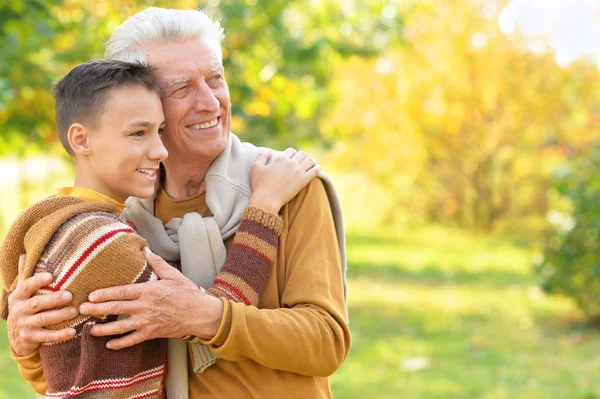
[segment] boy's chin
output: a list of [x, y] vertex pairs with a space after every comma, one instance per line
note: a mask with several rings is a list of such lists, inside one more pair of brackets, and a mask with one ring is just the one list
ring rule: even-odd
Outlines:
[[132, 197], [136, 197], [142, 199], [147, 199], [153, 196], [155, 191], [153, 185], [151, 188], [145, 189], [136, 190], [134, 194], [130, 195]]

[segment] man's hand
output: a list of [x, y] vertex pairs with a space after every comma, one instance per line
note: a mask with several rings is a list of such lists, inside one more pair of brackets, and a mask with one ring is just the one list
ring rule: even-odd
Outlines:
[[278, 213], [282, 206], [288, 202], [320, 172], [320, 167], [313, 158], [308, 157], [303, 151], [297, 152], [292, 148], [284, 150], [283, 155], [276, 158], [270, 164], [266, 164], [271, 157], [271, 150], [267, 151], [258, 155], [257, 159], [252, 167], [251, 176], [252, 196], [249, 205], [257, 206], [271, 213]]
[[36, 351], [42, 342], [57, 342], [67, 340], [73, 337], [76, 332], [74, 328], [67, 328], [59, 330], [48, 330], [43, 327], [69, 320], [76, 316], [78, 312], [76, 308], [72, 306], [53, 310], [47, 310], [68, 304], [72, 299], [72, 294], [66, 291], [61, 291], [45, 295], [32, 296], [36, 291], [52, 282], [52, 275], [48, 273], [40, 273], [25, 279], [24, 272], [26, 256], [21, 254], [18, 266], [18, 283], [16, 289], [8, 296], [9, 311], [8, 322], [8, 333], [10, 345], [17, 356], [26, 356]]
[[206, 339], [212, 338], [218, 330], [222, 318], [223, 306], [220, 300], [206, 293], [157, 255], [152, 253], [148, 248], [143, 248], [147, 262], [159, 277], [158, 281], [127, 285], [96, 290], [89, 295], [89, 302], [84, 303], [79, 307], [82, 314], [96, 316], [126, 314], [130, 317], [104, 324], [96, 324], [91, 331], [92, 335], [100, 336], [117, 335], [131, 332], [123, 337], [110, 340], [107, 344], [107, 348], [118, 350], [155, 338], [175, 338], [187, 335], [193, 335]]

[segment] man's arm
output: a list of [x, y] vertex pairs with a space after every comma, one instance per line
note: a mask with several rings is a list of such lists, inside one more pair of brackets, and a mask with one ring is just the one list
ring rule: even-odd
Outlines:
[[212, 339], [202, 342], [211, 345], [213, 352], [224, 359], [234, 361], [249, 358], [267, 367], [312, 376], [329, 376], [341, 365], [349, 352], [351, 338], [345, 315], [342, 269], [333, 220], [323, 184], [316, 179], [284, 208], [288, 232], [286, 240], [279, 243], [284, 250], [286, 266], [286, 285], [281, 293], [281, 309], [260, 309], [240, 306], [229, 301], [224, 303], [224, 313], [219, 331]]
[[[208, 290], [209, 295], [195, 287], [189, 289], [191, 281], [154, 254], [147, 252], [146, 256], [149, 264], [161, 278], [161, 281], [148, 283], [141, 290], [134, 286], [101, 289], [91, 295], [92, 299], [101, 302], [108, 299], [116, 300], [115, 291], [121, 300], [131, 298], [130, 302], [107, 302], [82, 306], [82, 313], [98, 315], [105, 311], [128, 310], [129, 317], [115, 322], [94, 326], [93, 333], [99, 336], [111, 335], [136, 330], [131, 334], [110, 342], [112, 350], [130, 346], [138, 338], [143, 341], [147, 334], [173, 334], [173, 331], [182, 331], [177, 337], [194, 341], [199, 337], [213, 337], [219, 326], [222, 313], [222, 304], [218, 297], [229, 299], [237, 303], [256, 306], [271, 273], [272, 260], [276, 254], [282, 222], [278, 215], [250, 205], [245, 210], [231, 249], [223, 267]], [[154, 305], [149, 318], [147, 313], [139, 310], [142, 303]], [[208, 331], [195, 328], [193, 322], [202, 319], [201, 325], [211, 327]], [[180, 290], [175, 289], [179, 285], [185, 288], [185, 295], [180, 295]], [[188, 333], [197, 330], [201, 335]], [[164, 320], [169, 320], [167, 331]], [[121, 306], [120, 310], [114, 306]]]

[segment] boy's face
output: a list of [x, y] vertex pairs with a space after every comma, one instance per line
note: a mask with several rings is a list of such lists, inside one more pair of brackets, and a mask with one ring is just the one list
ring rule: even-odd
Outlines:
[[88, 129], [89, 154], [87, 158], [87, 165], [91, 170], [92, 188], [123, 203], [129, 196], [147, 198], [153, 195], [159, 164], [169, 155], [163, 145], [160, 136], [164, 127], [164, 117], [159, 96], [154, 92], [142, 86], [126, 86], [112, 89], [107, 93], [108, 97], [104, 105], [104, 111], [94, 126]]

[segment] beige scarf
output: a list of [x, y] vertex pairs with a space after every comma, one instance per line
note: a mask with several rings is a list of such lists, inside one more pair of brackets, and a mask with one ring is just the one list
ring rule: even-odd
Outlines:
[[[186, 214], [183, 218], [173, 218], [164, 227], [162, 221], [154, 216], [154, 197], [147, 199], [130, 198], [123, 213], [124, 217], [134, 222], [140, 235], [146, 239], [153, 251], [168, 261], [175, 262], [180, 261], [183, 274], [196, 284], [206, 289], [212, 285], [214, 279], [221, 269], [226, 259], [225, 241], [234, 235], [240, 223], [241, 217], [250, 200], [251, 194], [250, 172], [258, 154], [265, 150], [248, 143], [244, 143], [231, 133], [226, 148], [212, 164], [205, 177], [206, 187], [206, 204], [214, 216], [202, 217], [197, 213]], [[218, 359], [204, 344], [191, 343], [186, 346], [186, 342], [169, 338], [167, 392], [170, 399], [188, 399], [187, 360], [187, 348], [192, 354], [194, 372], [202, 372]], [[331, 179], [322, 172], [319, 176], [324, 184], [332, 211], [342, 260], [344, 292], [346, 303], [346, 318], [348, 319], [347, 303], [345, 234], [339, 197]], [[273, 157], [282, 154], [274, 152]]]

